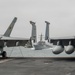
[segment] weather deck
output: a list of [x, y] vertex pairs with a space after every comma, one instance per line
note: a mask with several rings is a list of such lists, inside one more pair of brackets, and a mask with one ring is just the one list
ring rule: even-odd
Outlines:
[[60, 59], [46, 58], [9, 58], [5, 59], [0, 59], [0, 74], [3, 75], [75, 75], [75, 59], [74, 58], [72, 59]]

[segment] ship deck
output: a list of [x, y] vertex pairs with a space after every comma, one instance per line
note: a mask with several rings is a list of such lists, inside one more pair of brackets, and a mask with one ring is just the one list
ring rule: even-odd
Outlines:
[[11, 57], [9, 58], [4, 59], [0, 58], [0, 74], [3, 75], [75, 75], [75, 58], [56, 58], [58, 59], [54, 58], [26, 58], [28, 57], [24, 58], [20, 57], [22, 58], [15, 57], [17, 58], [13, 57], [14, 58]]

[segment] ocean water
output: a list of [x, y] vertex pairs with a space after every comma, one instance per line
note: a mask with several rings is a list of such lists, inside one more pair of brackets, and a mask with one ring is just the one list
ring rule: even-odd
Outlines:
[[4, 51], [8, 52], [7, 53], [7, 56], [10, 57], [75, 57], [75, 52], [74, 52], [71, 54], [66, 54], [64, 50], [62, 53], [58, 54], [57, 55], [52, 53], [52, 49], [48, 49], [40, 50], [35, 50], [30, 48], [18, 47], [8, 47], [10, 48], [6, 47], [5, 46]]

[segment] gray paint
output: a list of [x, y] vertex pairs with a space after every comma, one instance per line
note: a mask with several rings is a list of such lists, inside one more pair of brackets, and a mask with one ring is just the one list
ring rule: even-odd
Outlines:
[[37, 36], [36, 33], [36, 27], [35, 22], [30, 21], [30, 23], [32, 26], [31, 38], [33, 40], [34, 40], [35, 43], [37, 41], [36, 36]]
[[12, 22], [9, 26], [5, 33], [4, 32], [4, 36], [5, 36], [9, 37], [12, 31], [15, 24], [17, 20], [17, 18], [15, 17]]
[[45, 36], [45, 40], [49, 40], [49, 25], [50, 23], [46, 21], [45, 20], [46, 26]]

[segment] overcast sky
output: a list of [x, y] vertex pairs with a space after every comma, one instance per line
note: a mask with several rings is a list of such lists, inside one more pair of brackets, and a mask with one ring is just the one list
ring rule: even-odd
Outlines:
[[20, 37], [30, 37], [31, 33], [31, 27], [32, 27], [29, 22], [31, 20], [35, 22], [36, 22], [37, 30], [37, 32], [38, 38], [41, 33], [44, 35], [45, 33], [45, 26], [46, 26], [44, 21], [49, 21], [51, 23], [50, 26], [50, 36], [53, 37], [71, 36], [75, 36], [75, 0], [0, 0], [0, 34], [3, 34], [4, 33], [6, 29], [9, 25], [13, 19], [15, 17], [19, 18], [18, 19], [12, 32], [11, 36]]

